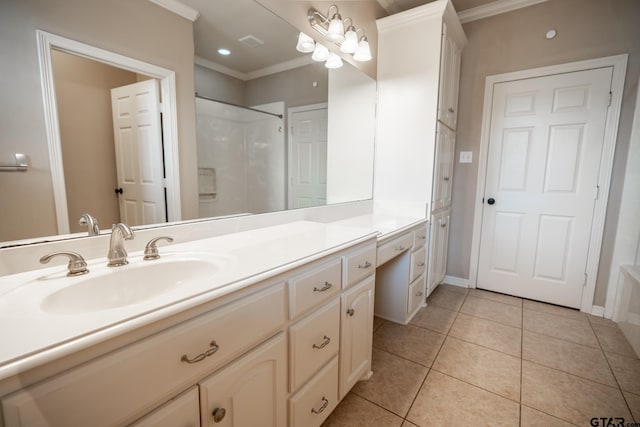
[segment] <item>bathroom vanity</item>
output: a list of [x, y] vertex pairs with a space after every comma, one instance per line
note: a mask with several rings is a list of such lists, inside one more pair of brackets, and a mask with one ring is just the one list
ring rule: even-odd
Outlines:
[[[3, 337], [0, 366], [1, 426], [83, 425], [192, 426], [209, 425], [250, 426], [319, 426], [357, 381], [371, 376], [372, 334], [377, 257], [391, 263], [394, 258], [422, 256], [423, 263], [407, 270], [407, 280], [414, 275], [421, 277], [420, 291], [424, 293], [424, 220], [402, 218], [385, 230], [378, 216], [377, 226], [384, 231], [373, 230], [374, 220], [369, 223], [342, 221], [328, 223], [301, 221], [160, 247], [160, 259], [144, 262], [140, 253], [131, 254], [128, 266], [107, 268], [105, 259], [88, 260], [88, 275], [66, 278], [64, 265], [0, 277], [0, 333]], [[98, 292], [99, 298], [68, 289], [81, 289], [84, 281], [96, 287], [109, 283], [116, 287], [116, 294]], [[163, 286], [165, 280], [181, 282], [170, 271], [184, 273], [180, 287], [168, 287], [161, 292], [142, 284], [147, 280]], [[408, 245], [401, 252], [390, 246], [400, 239]], [[135, 296], [120, 293], [133, 288]], [[117, 288], [118, 281], [125, 281], [129, 285]], [[118, 278], [115, 282], [105, 281], [111, 276]]]

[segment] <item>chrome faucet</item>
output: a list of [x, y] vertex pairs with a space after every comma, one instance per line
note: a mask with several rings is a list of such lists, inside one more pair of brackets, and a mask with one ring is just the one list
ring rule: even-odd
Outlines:
[[88, 236], [95, 236], [100, 234], [99, 224], [97, 219], [88, 213], [84, 213], [79, 219], [79, 225], [86, 226], [88, 227]]
[[109, 267], [122, 266], [128, 264], [127, 257], [127, 253], [124, 247], [124, 240], [131, 240], [134, 238], [134, 234], [130, 227], [123, 223], [119, 223], [112, 226], [112, 230], [108, 255], [107, 255]]

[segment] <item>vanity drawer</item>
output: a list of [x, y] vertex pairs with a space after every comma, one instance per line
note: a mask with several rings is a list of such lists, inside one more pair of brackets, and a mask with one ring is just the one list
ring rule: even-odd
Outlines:
[[[284, 284], [279, 284], [226, 305], [149, 337], [11, 395], [1, 401], [6, 427], [21, 426], [105, 426], [122, 425], [152, 409], [159, 403], [167, 399], [275, 333], [286, 321], [286, 297]], [[214, 340], [219, 349], [215, 353], [210, 345]], [[191, 359], [191, 363], [182, 360], [186, 357]]]
[[426, 245], [428, 235], [426, 226], [424, 226], [414, 231], [414, 242], [413, 246], [414, 250]]
[[338, 352], [340, 337], [340, 299], [336, 299], [290, 327], [289, 331], [290, 361], [290, 389], [291, 393], [306, 382], [314, 373]]
[[413, 243], [414, 237], [414, 232], [409, 232], [377, 248], [377, 266], [379, 266], [398, 255], [404, 251], [410, 249]]
[[340, 257], [330, 262], [325, 263], [305, 271], [289, 280], [290, 306], [290, 319], [293, 319], [300, 314], [338, 294], [342, 286], [342, 263]]
[[416, 279], [419, 275], [423, 274], [425, 270], [426, 260], [426, 247], [422, 247], [416, 251], [411, 254], [410, 278], [410, 282]]
[[343, 257], [344, 263], [345, 281], [343, 284], [345, 288], [357, 283], [362, 279], [374, 273], [376, 266], [376, 249], [375, 245], [369, 245], [369, 246], [348, 254]]
[[336, 356], [307, 384], [297, 393], [289, 399], [289, 420], [291, 426], [302, 427], [319, 427], [337, 405], [338, 401], [338, 357]]
[[411, 314], [415, 312], [415, 310], [423, 304], [426, 298], [424, 291], [425, 291], [425, 276], [423, 275], [410, 284], [408, 291], [409, 293], [408, 295], [407, 314]]

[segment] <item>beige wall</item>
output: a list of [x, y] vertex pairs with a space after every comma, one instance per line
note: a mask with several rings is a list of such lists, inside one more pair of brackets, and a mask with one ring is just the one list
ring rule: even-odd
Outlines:
[[120, 221], [118, 197], [113, 190], [117, 184], [115, 151], [110, 89], [137, 82], [139, 77], [134, 73], [91, 60], [55, 50], [51, 53], [59, 121], [68, 209], [71, 232], [86, 231], [86, 227], [78, 225], [78, 218], [87, 211], [97, 218], [102, 228], [106, 228]]
[[195, 65], [195, 90], [198, 95], [213, 99], [238, 105], [243, 105], [245, 85], [243, 81], [233, 77], [205, 67], [200, 65]]
[[99, 0], [22, 0], [0, 2], [0, 56], [3, 66], [0, 75], [0, 91], [3, 95], [0, 107], [0, 156], [16, 152], [26, 153], [31, 157], [32, 167], [26, 173], [3, 173], [0, 177], [0, 191], [3, 201], [0, 205], [0, 241], [55, 234], [57, 230], [53, 200], [35, 31], [39, 29], [176, 71], [181, 184], [183, 218], [196, 218], [198, 213], [195, 135], [193, 40], [193, 23], [147, 1], [111, 0], [107, 2]]
[[[460, 164], [456, 161], [447, 274], [468, 279], [474, 209], [477, 202], [476, 185], [485, 78], [490, 75], [629, 52], [629, 58], [606, 222], [594, 304], [603, 307], [621, 198], [621, 192], [629, 144], [635, 93], [633, 89], [637, 83], [640, 66], [640, 2], [636, 0], [551, 0], [530, 7], [465, 24], [464, 29], [469, 42], [463, 51], [459, 105], [459, 123], [457, 131], [456, 160], [461, 151], [474, 151], [473, 164]], [[559, 32], [554, 40], [546, 40], [544, 34], [553, 27]]]

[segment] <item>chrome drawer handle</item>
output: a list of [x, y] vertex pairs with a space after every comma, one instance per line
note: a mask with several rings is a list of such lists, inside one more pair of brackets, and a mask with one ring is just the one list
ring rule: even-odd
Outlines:
[[450, 113], [454, 113], [455, 110], [453, 109], [455, 108], [449, 107], [448, 110]]
[[351, 308], [347, 310], [347, 314], [351, 317], [353, 317], [355, 312], [353, 308]]
[[442, 178], [445, 180], [443, 181], [449, 181], [449, 179], [451, 178], [447, 177]]
[[425, 266], [425, 262], [422, 262], [418, 264], [418, 267], [424, 267]]
[[328, 290], [332, 287], [332, 284], [328, 282], [325, 282], [323, 287], [321, 288], [314, 287], [313, 290], [315, 292], [324, 292]]
[[445, 228], [446, 227], [446, 223], [444, 223], [440, 225], [442, 227], [440, 228]]
[[426, 235], [422, 235], [417, 237], [420, 239], [421, 240], [426, 240]]
[[372, 264], [368, 261], [364, 261], [366, 262], [363, 265], [359, 264], [358, 263], [358, 268], [362, 269], [366, 269], [370, 267], [371, 267]]
[[415, 295], [419, 297], [423, 295], [423, 293], [424, 292], [420, 291]]
[[399, 246], [394, 249], [397, 251], [402, 251], [406, 248], [402, 245]]
[[217, 423], [221, 422], [224, 418], [226, 414], [226, 410], [223, 408], [218, 407], [214, 409], [212, 413], [214, 422]]
[[317, 349], [321, 349], [325, 347], [330, 343], [331, 339], [327, 336], [325, 335], [323, 339], [324, 340], [320, 345], [314, 344], [313, 344], [312, 348]]
[[323, 412], [327, 407], [329, 403], [329, 402], [323, 395], [322, 399], [323, 403], [319, 409], [317, 410], [314, 408], [311, 409], [311, 412], [315, 414], [319, 414]]
[[182, 355], [180, 360], [187, 363], [192, 364], [200, 362], [206, 358], [216, 353], [220, 348], [217, 344], [215, 340], [210, 343], [211, 347], [206, 351], [196, 356], [191, 360], [186, 354]]

